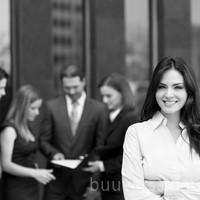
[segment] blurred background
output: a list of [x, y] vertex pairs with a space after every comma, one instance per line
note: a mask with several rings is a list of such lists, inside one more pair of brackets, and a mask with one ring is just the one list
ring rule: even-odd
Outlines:
[[97, 86], [101, 78], [105, 75], [111, 72], [116, 71], [125, 75], [129, 81], [136, 98], [139, 106], [142, 104], [148, 82], [151, 76], [152, 71], [159, 59], [165, 56], [180, 56], [184, 58], [188, 64], [194, 68], [199, 84], [200, 84], [200, 0], [41, 0], [0, 0], [0, 64], [10, 75], [10, 80], [8, 88], [8, 94], [2, 101], [0, 118], [2, 118], [11, 99], [20, 85], [27, 84], [32, 84], [38, 88], [45, 99], [61, 94], [59, 79], [58, 75], [61, 68], [64, 63], [75, 63], [80, 65], [85, 71], [87, 80], [87, 91], [88, 95], [98, 99], [98, 93]]

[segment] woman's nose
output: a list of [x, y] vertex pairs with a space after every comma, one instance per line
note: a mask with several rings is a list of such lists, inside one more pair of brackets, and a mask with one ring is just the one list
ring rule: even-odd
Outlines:
[[165, 95], [166, 97], [170, 97], [173, 96], [173, 89], [169, 88], [167, 88]]

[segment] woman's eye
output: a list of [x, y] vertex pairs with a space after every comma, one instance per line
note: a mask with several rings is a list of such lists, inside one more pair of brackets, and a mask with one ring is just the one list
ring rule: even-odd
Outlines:
[[164, 89], [166, 87], [163, 85], [158, 85], [158, 89]]
[[175, 89], [183, 89], [185, 87], [181, 86], [175, 86]]

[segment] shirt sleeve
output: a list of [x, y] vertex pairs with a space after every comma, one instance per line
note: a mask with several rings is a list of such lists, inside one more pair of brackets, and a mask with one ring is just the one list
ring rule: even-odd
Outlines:
[[132, 200], [134, 197], [134, 200], [161, 200], [164, 199], [160, 196], [153, 193], [148, 189], [145, 187], [144, 182], [144, 176], [142, 164], [142, 157], [141, 150], [138, 137], [137, 132], [134, 126], [135, 125], [133, 125], [128, 128], [125, 139], [124, 146], [123, 156], [122, 169], [122, 178], [123, 188], [125, 199], [126, 200]]
[[187, 182], [169, 181], [164, 181], [165, 185], [164, 193], [164, 197], [168, 199], [173, 199], [178, 197], [182, 199], [199, 199], [200, 193], [200, 182]]

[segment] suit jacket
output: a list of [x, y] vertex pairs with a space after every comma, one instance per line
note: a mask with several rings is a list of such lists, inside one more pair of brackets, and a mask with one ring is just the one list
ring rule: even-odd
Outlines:
[[65, 96], [61, 96], [47, 102], [47, 108], [44, 119], [42, 124], [42, 128], [40, 140], [40, 145], [42, 152], [46, 155], [51, 158], [55, 153], [60, 152], [64, 154], [66, 159], [77, 159], [81, 155], [88, 154], [94, 147], [99, 145], [103, 143], [105, 133], [106, 121], [107, 118], [104, 105], [90, 98], [86, 98], [85, 103], [80, 121], [77, 130], [75, 137], [72, 134], [70, 123]]
[[[116, 187], [120, 184], [121, 189], [122, 189], [121, 178], [121, 168], [122, 162], [123, 148], [123, 144], [125, 136], [125, 134], [129, 126], [134, 123], [138, 121], [138, 118], [135, 111], [130, 109], [124, 108], [118, 115], [112, 123], [111, 121], [108, 125], [106, 139], [103, 147], [98, 148], [94, 151], [98, 152], [99, 156], [103, 161], [105, 169], [105, 171], [102, 175], [102, 179], [105, 184], [109, 184], [109, 188], [110, 188], [109, 192], [112, 192], [112, 189], [116, 189], [117, 188], [113, 188], [113, 183]], [[122, 190], [118, 191], [121, 193]]]
[[[116, 159], [119, 157], [121, 158], [123, 153], [123, 146], [125, 135], [126, 132], [129, 126], [138, 121], [138, 118], [135, 113], [134, 110], [124, 108], [118, 115], [113, 122], [109, 122], [107, 129], [106, 140], [105, 138], [104, 147], [102, 150], [105, 149], [105, 155], [101, 153], [99, 153], [100, 158], [104, 161], [105, 173], [110, 173], [121, 172], [121, 163], [121, 159]], [[98, 149], [96, 150], [100, 149], [102, 148], [96, 148]], [[107, 150], [108, 152], [107, 154], [106, 152]]]

